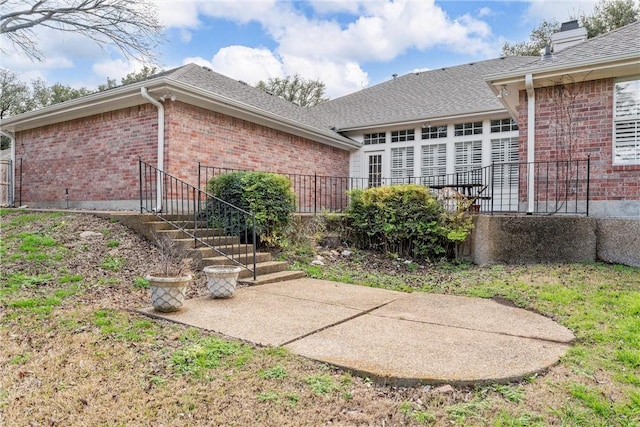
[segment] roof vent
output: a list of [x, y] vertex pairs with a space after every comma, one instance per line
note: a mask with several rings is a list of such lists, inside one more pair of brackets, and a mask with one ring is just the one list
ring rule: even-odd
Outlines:
[[238, 80], [238, 82], [242, 85], [246, 86], [249, 85], [245, 82], [241, 80]]
[[212, 69], [208, 67], [204, 66], [202, 68], [208, 71], [212, 71]]
[[551, 46], [548, 44], [546, 44], [542, 56], [542, 60], [547, 60], [553, 57], [551, 50]]
[[560, 31], [551, 35], [551, 47], [553, 52], [557, 52], [577, 44], [587, 39], [587, 31], [584, 27], [579, 27], [578, 21], [575, 20], [562, 23]]
[[397, 72], [396, 74], [395, 72], [392, 76], [394, 81], [395, 80], [396, 80], [398, 76]]

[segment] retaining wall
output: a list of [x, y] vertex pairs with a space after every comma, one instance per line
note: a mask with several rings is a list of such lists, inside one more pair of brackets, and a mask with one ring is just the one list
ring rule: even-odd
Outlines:
[[475, 264], [516, 264], [574, 262], [593, 262], [597, 260], [634, 266], [640, 266], [640, 220], [634, 220], [569, 216], [501, 216], [479, 215], [476, 220], [475, 227], [471, 241], [471, 258]]

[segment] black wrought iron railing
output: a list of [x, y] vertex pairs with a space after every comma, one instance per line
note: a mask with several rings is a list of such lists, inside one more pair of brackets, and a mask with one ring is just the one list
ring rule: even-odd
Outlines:
[[251, 213], [241, 209], [146, 163], [139, 159], [139, 170], [140, 213], [152, 213], [159, 219], [171, 225], [172, 228], [179, 230], [193, 240], [194, 247], [206, 247], [211, 249], [214, 253], [227, 259], [231, 263], [252, 272], [254, 281], [256, 277], [256, 251], [255, 216]]
[[[590, 158], [584, 160], [577, 160], [526, 162], [495, 162], [488, 166], [466, 170], [448, 174], [412, 177], [397, 177], [387, 178], [379, 176], [364, 178], [343, 177], [284, 173], [291, 181], [297, 202], [296, 211], [300, 213], [343, 212], [348, 206], [348, 191], [355, 189], [362, 189], [374, 186], [383, 186], [403, 184], [416, 184], [428, 186], [439, 194], [445, 189], [455, 190], [457, 194], [476, 206], [475, 210], [486, 213], [504, 213], [509, 212], [547, 214], [559, 213], [589, 215]], [[243, 170], [202, 165], [199, 163], [198, 183], [204, 189], [211, 178], [223, 174]]]

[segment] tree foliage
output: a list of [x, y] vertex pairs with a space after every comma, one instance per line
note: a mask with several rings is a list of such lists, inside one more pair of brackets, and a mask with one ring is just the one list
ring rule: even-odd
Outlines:
[[161, 38], [162, 27], [159, 23], [155, 5], [148, 0], [0, 0], [0, 34], [31, 59], [41, 61], [44, 56], [33, 28], [43, 27], [62, 32], [72, 32], [89, 38], [102, 47], [115, 46], [127, 57], [146, 59], [153, 57], [153, 50]]
[[550, 45], [551, 41], [551, 35], [560, 30], [560, 25], [556, 20], [548, 21], [545, 20], [536, 28], [532, 30], [528, 41], [512, 44], [507, 42], [502, 46], [501, 56], [540, 56], [546, 45]]
[[587, 31], [587, 35], [589, 38], [601, 35], [639, 20], [640, 18], [640, 5], [632, 0], [602, 0], [595, 5], [593, 15], [589, 16], [582, 15], [580, 19], [581, 24]]
[[324, 96], [326, 88], [324, 83], [319, 80], [309, 80], [305, 79], [298, 74], [291, 76], [287, 76], [283, 78], [269, 78], [267, 82], [259, 81], [256, 86], [257, 88], [283, 98], [288, 101], [295, 103], [301, 106], [314, 106], [329, 99]]
[[[587, 30], [587, 37], [590, 38], [606, 33], [636, 21], [640, 19], [640, 7], [632, 0], [601, 0], [595, 5], [593, 14], [570, 18], [579, 20], [582, 27]], [[554, 20], [550, 21], [544, 20], [540, 25], [532, 30], [528, 41], [513, 44], [505, 43], [502, 48], [501, 56], [535, 56], [540, 55], [545, 47], [551, 44], [551, 35], [560, 30], [560, 24]]]

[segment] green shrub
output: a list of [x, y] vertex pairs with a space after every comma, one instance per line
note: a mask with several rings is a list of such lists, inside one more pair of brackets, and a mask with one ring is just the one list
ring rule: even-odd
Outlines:
[[[295, 210], [295, 196], [291, 188], [291, 183], [287, 177], [273, 173], [259, 172], [234, 172], [212, 178], [208, 184], [208, 191], [212, 194], [230, 204], [240, 208], [255, 215], [255, 224], [246, 224], [249, 228], [254, 227], [260, 242], [272, 246], [277, 245]], [[227, 232], [237, 234], [245, 229], [242, 219], [222, 202], [209, 202], [209, 210], [214, 224], [224, 227]]]
[[369, 188], [365, 190], [354, 190], [349, 193], [351, 201], [347, 210], [349, 235], [357, 246], [396, 254], [400, 256], [421, 259], [435, 259], [453, 255], [456, 243], [464, 241], [472, 226], [472, 219], [464, 213], [447, 214], [427, 187], [410, 184]]

